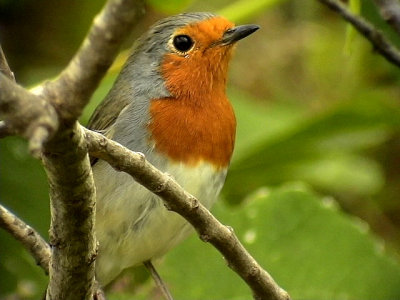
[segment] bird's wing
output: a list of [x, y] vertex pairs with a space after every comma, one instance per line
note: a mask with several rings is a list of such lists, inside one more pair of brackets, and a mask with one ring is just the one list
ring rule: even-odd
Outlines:
[[102, 101], [96, 109], [92, 115], [89, 121], [87, 126], [89, 129], [102, 132], [103, 131], [107, 131], [108, 128], [113, 125], [118, 116], [123, 109], [130, 103], [129, 99], [123, 97], [119, 98], [115, 97], [108, 97]]
[[[128, 98], [120, 97], [111, 97], [109, 94], [99, 105], [94, 112], [91, 117], [88, 123], [87, 128], [101, 133], [107, 137], [112, 138], [110, 131], [112, 126], [121, 112], [130, 102]], [[92, 168], [98, 160], [97, 158], [90, 156], [90, 161]]]

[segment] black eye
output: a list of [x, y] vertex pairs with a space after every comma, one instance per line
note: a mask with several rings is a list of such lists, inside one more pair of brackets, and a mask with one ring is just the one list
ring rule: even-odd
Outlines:
[[179, 51], [184, 52], [190, 50], [194, 43], [192, 39], [189, 36], [185, 35], [178, 35], [174, 37], [173, 42], [174, 47]]

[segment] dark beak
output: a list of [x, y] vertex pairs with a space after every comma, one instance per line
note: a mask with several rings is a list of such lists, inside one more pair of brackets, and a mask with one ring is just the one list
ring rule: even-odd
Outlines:
[[250, 24], [249, 25], [245, 25], [237, 26], [233, 28], [227, 30], [224, 34], [219, 44], [225, 45], [229, 45], [234, 43], [248, 36], [256, 31], [260, 28], [258, 25]]

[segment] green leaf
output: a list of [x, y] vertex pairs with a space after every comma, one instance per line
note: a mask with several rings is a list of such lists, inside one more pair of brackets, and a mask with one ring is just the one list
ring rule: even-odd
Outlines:
[[[30, 156], [27, 149], [27, 142], [18, 137], [8, 137], [10, 138], [0, 140], [0, 156], [2, 159], [0, 177], [1, 204], [3, 205], [39, 232], [45, 238], [47, 238], [50, 218], [50, 213], [48, 207], [49, 200], [47, 182], [44, 170], [41, 166], [39, 161]], [[26, 250], [22, 247], [20, 242], [15, 239], [6, 231], [0, 229], [0, 272], [1, 276], [0, 285], [0, 298], [4, 297], [7, 293], [16, 293], [15, 297], [23, 297], [23, 299], [39, 299], [44, 293], [48, 278], [44, 273], [36, 264], [34, 260]]]
[[[367, 226], [358, 219], [350, 217], [339, 211], [332, 199], [319, 197], [302, 185], [290, 185], [272, 190], [262, 189], [247, 199], [246, 204], [232, 209], [219, 203], [215, 210], [216, 216], [224, 223], [233, 227], [240, 240], [261, 265], [269, 271], [279, 284], [289, 292], [294, 299], [398, 299], [400, 295], [400, 265], [384, 252], [383, 244], [370, 234]], [[158, 270], [167, 282], [176, 299], [251, 299], [251, 292], [238, 276], [229, 269], [221, 256], [211, 247], [200, 242], [194, 235], [182, 245], [171, 252]]]
[[286, 181], [298, 180], [307, 182], [330, 193], [343, 192], [359, 196], [372, 195], [381, 189], [384, 183], [384, 177], [382, 169], [377, 163], [366, 156], [367, 151], [385, 143], [400, 127], [400, 113], [398, 107], [391, 102], [382, 101], [381, 95], [370, 94], [367, 98], [360, 94], [360, 99], [353, 99], [347, 102], [340, 102], [336, 105], [314, 114], [305, 113], [303, 108], [299, 108], [295, 106], [283, 110], [280, 106], [274, 105], [264, 108], [260, 108], [244, 95], [237, 93], [232, 93], [230, 97], [236, 109], [238, 123], [237, 140], [237, 146], [224, 189], [224, 194], [229, 201], [238, 202], [251, 191], [265, 184], [280, 184]]
[[166, 14], [175, 14], [180, 12], [187, 8], [193, 1], [191, 0], [172, 0], [168, 1], [158, 0], [149, 0], [146, 2], [157, 10]]
[[220, 10], [218, 14], [223, 16], [232, 21], [240, 23], [252, 18], [255, 15], [259, 14], [265, 11], [269, 8], [274, 6], [274, 5], [282, 3], [287, 0], [255, 0], [251, 1], [243, 0], [239, 0]]
[[[346, 24], [346, 38], [345, 43], [344, 50], [347, 55], [350, 55], [352, 51], [352, 47], [354, 39], [357, 34], [357, 32], [354, 27], [350, 24]], [[353, 14], [358, 15], [360, 14], [361, 6], [361, 1], [359, 0], [350, 0], [349, 2], [349, 6], [350, 10]]]

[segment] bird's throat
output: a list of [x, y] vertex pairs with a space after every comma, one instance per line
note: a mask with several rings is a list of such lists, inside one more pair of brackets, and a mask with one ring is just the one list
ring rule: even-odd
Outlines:
[[[233, 110], [227, 98], [223, 97], [211, 97], [207, 99], [164, 98], [151, 101], [150, 108], [151, 121], [149, 125], [152, 141], [155, 145], [156, 150], [165, 155], [172, 160], [194, 166], [202, 162], [210, 162], [217, 170], [228, 166], [231, 158], [234, 146], [236, 126], [236, 122]], [[199, 101], [202, 101], [202, 105], [195, 104]]]

